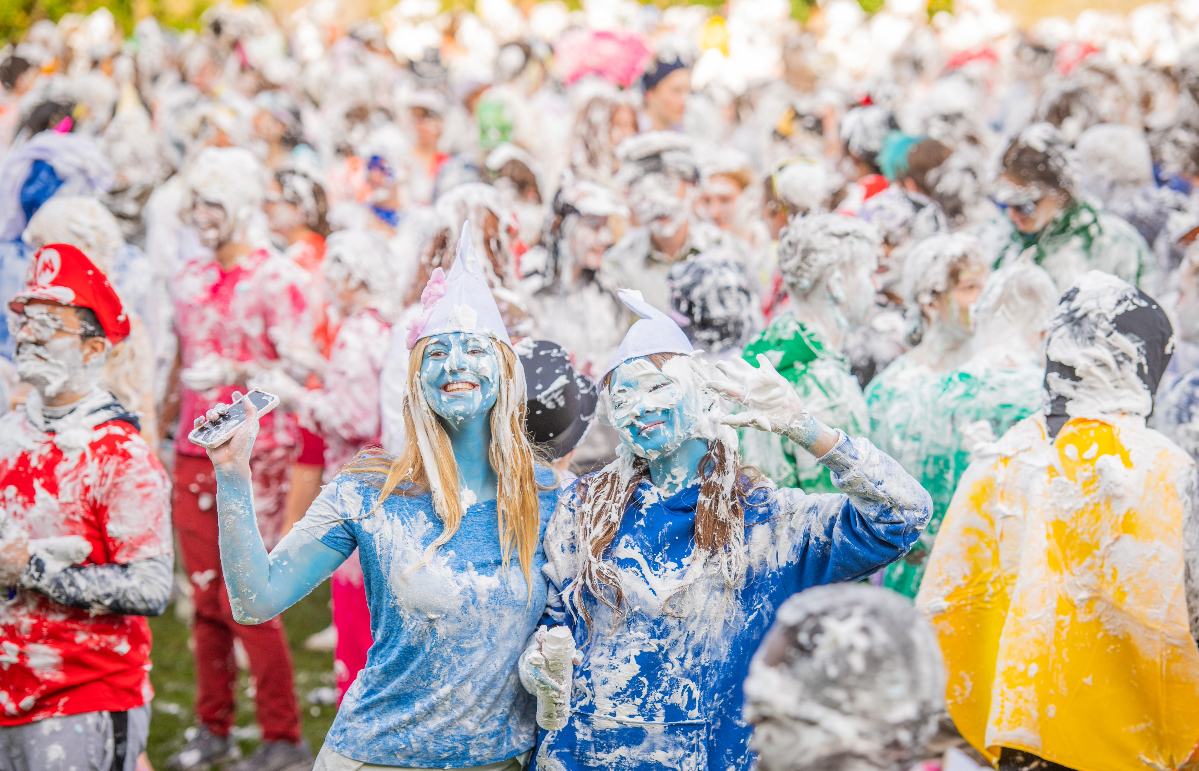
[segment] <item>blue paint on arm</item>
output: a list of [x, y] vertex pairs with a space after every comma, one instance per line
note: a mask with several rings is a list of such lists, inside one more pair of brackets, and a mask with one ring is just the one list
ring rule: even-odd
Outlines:
[[353, 550], [345, 553], [326, 544], [299, 527], [293, 528], [268, 556], [254, 517], [251, 479], [235, 474], [227, 474], [218, 469], [216, 473], [218, 485], [217, 498], [220, 552], [224, 577], [234, 618], [241, 624], [261, 624], [273, 618], [306, 595], [328, 578]]

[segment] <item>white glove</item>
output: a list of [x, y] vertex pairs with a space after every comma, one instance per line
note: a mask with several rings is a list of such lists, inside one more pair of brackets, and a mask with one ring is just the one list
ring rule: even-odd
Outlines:
[[280, 397], [281, 405], [287, 409], [293, 409], [307, 389], [282, 371], [275, 369], [268, 369], [250, 378], [247, 384], [249, 388], [262, 390]]
[[738, 427], [754, 426], [762, 430], [786, 434], [796, 421], [807, 415], [801, 400], [789, 382], [775, 370], [768, 358], [760, 353], [757, 357], [760, 367], [756, 368], [742, 359], [720, 362], [715, 365], [725, 378], [710, 380], [706, 385], [727, 398], [746, 407], [748, 412], [727, 415], [720, 421], [727, 425]]
[[194, 391], [201, 392], [224, 385], [234, 385], [237, 381], [238, 371], [234, 362], [214, 353], [210, 353], [202, 357], [191, 366], [180, 373], [180, 378], [184, 386]]
[[529, 693], [540, 698], [551, 693], [561, 694], [565, 692], [564, 687], [554, 681], [545, 670], [546, 661], [541, 651], [541, 643], [547, 630], [547, 626], [541, 625], [530, 638], [528, 643], [518, 662], [518, 672], [522, 684]]

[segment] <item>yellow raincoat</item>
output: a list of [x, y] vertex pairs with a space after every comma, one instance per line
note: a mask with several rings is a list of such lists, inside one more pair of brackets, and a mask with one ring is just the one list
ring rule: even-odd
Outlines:
[[962, 735], [993, 761], [1002, 747], [1021, 750], [1079, 771], [1137, 771], [1199, 768], [1194, 756], [1199, 737], [1199, 653], [1190, 628], [1184, 524], [1196, 516], [1195, 464], [1183, 451], [1132, 415], [1109, 422], [1072, 418], [1051, 444], [1040, 416], [1017, 423], [995, 446], [995, 454], [975, 460], [963, 477], [944, 520], [917, 601], [939, 636], [948, 674], [947, 707]]

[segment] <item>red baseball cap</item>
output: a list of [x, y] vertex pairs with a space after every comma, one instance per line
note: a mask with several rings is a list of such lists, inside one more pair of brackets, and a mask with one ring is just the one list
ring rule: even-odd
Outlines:
[[71, 306], [91, 309], [95, 313], [108, 340], [115, 345], [130, 335], [130, 323], [122, 303], [103, 272], [79, 249], [67, 244], [49, 244], [38, 250], [28, 269], [26, 276], [27, 287], [13, 296], [7, 305], [12, 312], [21, 313], [29, 300], [45, 300]]

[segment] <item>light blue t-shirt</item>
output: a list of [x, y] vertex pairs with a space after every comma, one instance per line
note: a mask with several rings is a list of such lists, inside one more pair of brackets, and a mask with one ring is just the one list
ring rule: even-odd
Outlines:
[[[428, 494], [413, 496], [392, 495], [373, 515], [354, 520], [374, 507], [380, 487], [362, 477], [341, 475], [325, 487], [299, 526], [347, 557], [358, 547], [370, 612], [373, 640], [365, 667], [346, 694], [326, 741], [331, 749], [354, 760], [387, 766], [468, 767], [507, 760], [529, 750], [534, 744], [535, 700], [518, 681], [517, 662], [545, 607], [547, 588], [541, 571], [545, 563], [541, 542], [559, 496], [556, 488], [540, 492], [540, 531], [531, 571], [531, 597], [514, 547], [507, 572], [503, 571], [496, 503], [492, 501], [469, 506], [455, 535], [435, 552], [429, 564], [416, 569], [426, 549], [444, 530]], [[535, 477], [541, 485], [555, 485], [553, 473], [540, 467]]]

